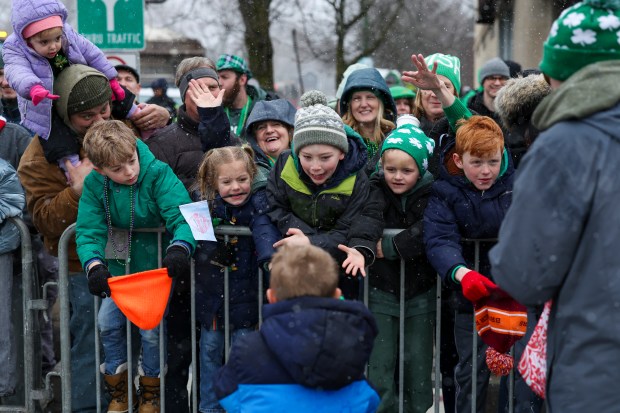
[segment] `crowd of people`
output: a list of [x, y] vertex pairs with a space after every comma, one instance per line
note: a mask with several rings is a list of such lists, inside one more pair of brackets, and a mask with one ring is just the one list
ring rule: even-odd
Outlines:
[[[500, 332], [491, 339], [471, 329], [475, 311], [499, 294], [527, 311], [527, 327], [513, 348], [517, 364], [547, 302], [552, 306], [548, 327], [546, 394], [547, 412], [612, 411], [620, 335], [613, 327], [620, 294], [615, 280], [617, 235], [612, 229], [617, 183], [611, 167], [618, 148], [619, 102], [618, 78], [620, 6], [613, 1], [585, 1], [568, 8], [555, 21], [545, 45], [540, 69], [519, 70], [513, 62], [492, 58], [478, 72], [479, 89], [461, 97], [460, 58], [442, 53], [411, 55], [412, 70], [403, 72], [402, 84], [390, 88], [377, 69], [355, 63], [345, 73], [332, 104], [321, 90], [305, 92], [298, 108], [276, 94], [247, 84], [252, 74], [243, 57], [225, 53], [214, 62], [206, 57], [186, 58], [177, 65], [175, 79], [183, 103], [177, 108], [166, 96], [167, 82], [154, 81], [155, 99], [139, 103], [140, 73], [128, 65], [110, 66], [102, 52], [70, 27], [63, 4], [52, 0], [33, 8], [13, 0], [13, 30], [2, 49], [0, 140], [0, 320], [8, 332], [0, 340], [0, 404], [11, 401], [17, 390], [15, 330], [11, 328], [11, 301], [19, 236], [7, 217], [24, 217], [31, 229], [40, 278], [55, 278], [59, 239], [67, 227], [76, 222], [76, 238], [69, 244], [72, 411], [95, 412], [99, 404], [109, 412], [160, 412], [160, 378], [165, 374], [165, 410], [185, 412], [190, 404], [187, 382], [198, 381], [199, 412], [248, 411], [395, 412], [401, 397], [405, 412], [426, 412], [433, 404], [432, 359], [438, 348], [444, 411], [484, 412], [490, 375], [507, 349]], [[173, 284], [162, 328], [139, 329], [140, 365], [128, 366], [125, 318], [110, 289], [111, 277], [157, 268], [158, 252]], [[253, 236], [196, 240], [179, 206], [206, 201], [212, 225], [248, 226]], [[544, 401], [517, 370], [512, 394], [504, 376], [500, 384], [498, 411], [541, 412]], [[55, 368], [49, 321], [42, 319], [42, 373]], [[107, 397], [96, 400], [94, 335], [100, 335], [103, 356], [100, 368]], [[195, 263], [197, 326], [191, 323], [190, 259]], [[441, 343], [434, 343], [438, 275], [441, 280]], [[157, 235], [138, 229], [166, 227], [162, 251], [158, 251]], [[198, 347], [198, 377], [190, 377], [193, 345]], [[229, 362], [224, 364], [226, 319], [232, 344]], [[102, 298], [95, 332], [93, 296]], [[362, 303], [364, 277], [369, 277], [368, 306]], [[260, 329], [258, 295], [267, 297]], [[159, 334], [164, 334], [164, 366], [159, 357]], [[264, 292], [260, 290], [258, 272], [265, 274]], [[230, 275], [226, 296], [224, 273]]]

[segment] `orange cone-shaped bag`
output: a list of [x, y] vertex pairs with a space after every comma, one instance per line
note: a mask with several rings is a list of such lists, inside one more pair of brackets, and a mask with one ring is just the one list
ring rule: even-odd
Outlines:
[[141, 329], [148, 330], [155, 328], [160, 322], [165, 312], [171, 289], [172, 283], [172, 279], [168, 276], [168, 272], [166, 268], [152, 270], [121, 276], [110, 277], [108, 281], [111, 292], [111, 297], [122, 312], [130, 321]]

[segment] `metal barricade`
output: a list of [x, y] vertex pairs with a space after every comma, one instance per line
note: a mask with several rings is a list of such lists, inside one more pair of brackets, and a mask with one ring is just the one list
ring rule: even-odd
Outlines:
[[39, 300], [39, 292], [32, 287], [38, 285], [35, 276], [33, 251], [29, 228], [22, 219], [13, 217], [7, 219], [18, 228], [21, 239], [22, 292], [23, 334], [23, 366], [24, 406], [0, 406], [0, 412], [34, 412], [38, 401], [52, 398], [49, 377], [56, 373], [48, 373], [43, 387], [38, 386], [36, 378], [40, 371], [36, 368], [35, 351], [35, 336], [40, 333], [35, 327], [39, 311], [47, 311], [49, 304], [45, 298]]
[[[75, 236], [75, 223], [62, 234], [59, 245], [59, 289], [60, 311], [61, 359], [62, 413], [71, 412], [71, 366], [69, 322], [68, 277], [68, 241]], [[399, 413], [404, 412], [404, 370], [405, 348], [404, 336], [405, 326], [405, 260], [400, 261], [400, 302], [399, 339], [398, 388], [399, 394], [398, 409]], [[441, 334], [441, 280], [438, 276], [437, 281], [435, 332], [435, 342], [433, 354], [433, 379], [434, 383], [433, 412], [440, 413], [441, 405], [440, 397], [441, 389], [440, 352]], [[191, 391], [192, 411], [197, 413], [198, 401], [197, 379], [198, 375], [198, 364], [196, 328], [192, 328], [191, 334], [192, 342], [192, 386]], [[225, 268], [224, 273], [225, 361], [229, 356], [231, 336], [229, 314], [229, 269]], [[221, 225], [215, 228], [216, 234], [224, 236], [224, 242], [229, 243], [231, 236], [251, 236], [251, 230], [246, 227]], [[195, 268], [192, 260], [190, 279], [191, 291], [191, 325], [196, 327], [195, 278]], [[263, 290], [263, 273], [259, 268], [259, 298], [259, 324], [262, 320]], [[98, 335], [95, 339], [97, 352], [96, 369], [98, 401], [100, 399], [99, 342]], [[472, 411], [475, 411], [476, 395], [476, 368], [473, 362], [472, 373]], [[369, 276], [363, 278], [363, 302], [368, 306], [369, 298]], [[131, 325], [128, 320], [127, 325], [128, 349], [128, 365], [132, 365], [131, 340]], [[462, 240], [475, 243], [476, 265], [474, 269], [478, 269], [480, 249], [480, 242], [487, 242], [492, 240]], [[513, 392], [514, 380], [512, 372], [509, 387], [509, 412], [513, 413]], [[159, 251], [158, 261], [161, 266], [161, 236], [164, 231], [163, 227], [146, 231], [158, 233]], [[166, 382], [162, 373], [161, 388], [161, 397], [162, 412], [165, 411], [164, 387]], [[164, 351], [161, 323], [160, 326], [160, 365], [163, 365]], [[397, 229], [386, 229], [383, 235], [394, 235], [403, 230]], [[473, 342], [476, 343], [477, 336], [474, 319], [473, 326]], [[98, 311], [99, 298], [94, 296], [95, 307]], [[476, 345], [473, 346], [473, 359], [475, 360]], [[50, 391], [48, 387], [40, 392]], [[94, 316], [97, 323], [97, 310]], [[102, 410], [98, 407], [98, 412]]]

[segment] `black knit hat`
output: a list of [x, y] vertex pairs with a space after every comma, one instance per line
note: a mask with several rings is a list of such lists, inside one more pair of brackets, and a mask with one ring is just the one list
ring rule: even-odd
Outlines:
[[71, 90], [67, 104], [67, 114], [70, 116], [76, 113], [93, 108], [111, 100], [112, 92], [108, 80], [102, 76], [87, 76], [80, 80]]

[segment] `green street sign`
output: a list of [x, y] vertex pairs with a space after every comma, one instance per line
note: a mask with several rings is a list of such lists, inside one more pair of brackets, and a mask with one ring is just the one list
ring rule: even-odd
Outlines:
[[77, 22], [78, 32], [100, 48], [105, 49], [145, 49], [144, 32], [144, 0], [77, 0]]

